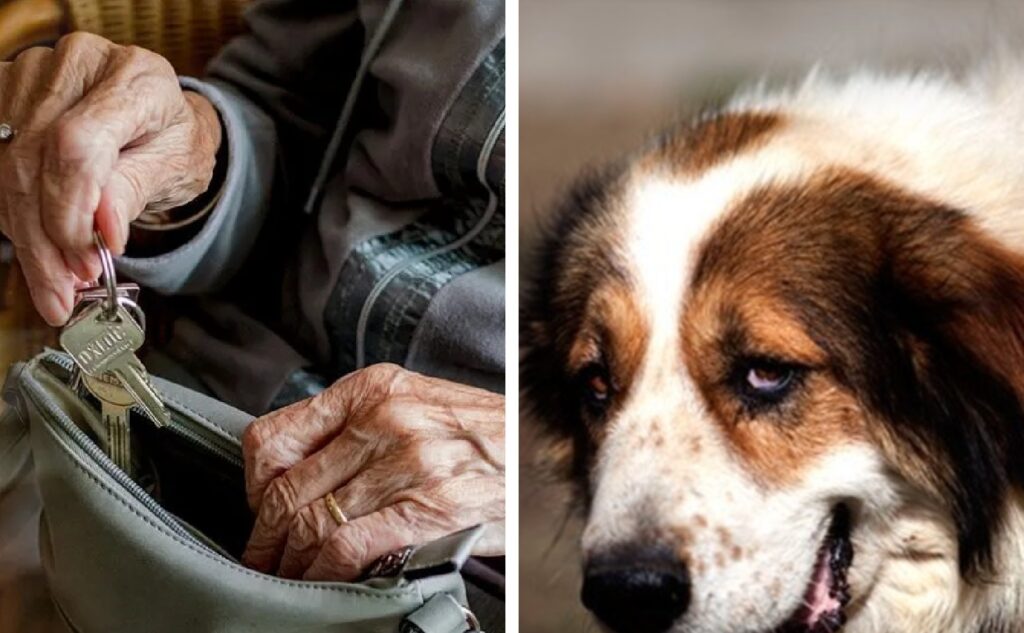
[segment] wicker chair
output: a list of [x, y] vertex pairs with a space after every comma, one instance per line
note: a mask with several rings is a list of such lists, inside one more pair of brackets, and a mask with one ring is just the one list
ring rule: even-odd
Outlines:
[[51, 43], [64, 33], [80, 30], [96, 33], [118, 43], [138, 45], [165, 55], [181, 74], [197, 74], [222, 45], [241, 30], [241, 14], [248, 0], [0, 0], [0, 59], [6, 59], [30, 45]]
[[[241, 14], [248, 0], [0, 0], [0, 60], [10, 59], [20, 51], [33, 45], [52, 44], [63, 34], [78, 30], [93, 32], [121, 44], [135, 44], [163, 54], [180, 74], [199, 75], [209, 59], [232, 37], [241, 31]], [[36, 314], [9, 246], [0, 242], [0, 379], [9, 363], [38, 351], [41, 346], [55, 343], [55, 333]]]

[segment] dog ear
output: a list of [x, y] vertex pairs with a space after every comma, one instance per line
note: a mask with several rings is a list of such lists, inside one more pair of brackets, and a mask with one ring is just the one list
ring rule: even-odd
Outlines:
[[619, 162], [583, 171], [541, 221], [530, 247], [523, 249], [523, 289], [520, 314], [520, 376], [523, 410], [546, 434], [541, 466], [548, 471], [573, 480], [583, 495], [587, 495], [586, 474], [591, 451], [589, 436], [581, 420], [577, 385], [566, 373], [568, 348], [579, 326], [583, 310], [597, 279], [606, 274], [609, 263], [599, 254], [610, 249], [606, 242], [617, 238], [612, 224], [603, 218], [607, 203], [618, 195], [626, 162]]
[[966, 576], [991, 568], [993, 540], [1001, 525], [1012, 488], [1024, 484], [1024, 346], [1024, 258], [982, 231], [965, 213], [928, 204], [906, 206], [887, 215], [881, 268], [875, 282], [875, 306], [871, 321], [873, 350], [864, 356], [884, 365], [866, 372], [877, 380], [869, 390], [905, 449], [916, 454], [908, 461], [924, 463], [937, 488], [950, 503], [958, 534], [961, 572]]

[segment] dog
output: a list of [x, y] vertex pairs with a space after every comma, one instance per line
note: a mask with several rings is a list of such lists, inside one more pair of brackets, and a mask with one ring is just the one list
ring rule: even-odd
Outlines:
[[668, 130], [635, 152], [582, 176], [555, 207], [538, 247], [536, 270], [526, 279], [521, 320], [523, 396], [533, 417], [541, 421], [585, 511], [582, 601], [609, 630], [625, 633], [1006, 633], [1024, 631], [1024, 95], [1024, 65], [1003, 58], [956, 73], [813, 72], [795, 86], [746, 90], [716, 110]]

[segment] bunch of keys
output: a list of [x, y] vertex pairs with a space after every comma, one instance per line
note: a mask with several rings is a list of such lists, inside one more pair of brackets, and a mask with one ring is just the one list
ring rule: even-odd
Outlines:
[[78, 293], [75, 314], [61, 332], [60, 345], [74, 360], [80, 382], [101, 404], [103, 422], [106, 430], [106, 449], [113, 462], [127, 472], [131, 472], [130, 427], [130, 410], [135, 405], [159, 428], [169, 423], [169, 416], [160, 396], [151, 384], [147, 371], [135, 353], [144, 343], [145, 316], [137, 303], [138, 287], [133, 284], [117, 285], [112, 256], [97, 231], [95, 237], [103, 270], [103, 287], [87, 288]]

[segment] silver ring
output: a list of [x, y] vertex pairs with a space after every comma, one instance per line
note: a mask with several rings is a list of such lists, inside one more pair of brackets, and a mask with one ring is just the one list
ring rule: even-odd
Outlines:
[[102, 274], [105, 287], [108, 295], [107, 308], [107, 318], [113, 318], [117, 313], [119, 304], [117, 292], [117, 287], [116, 274], [112, 256], [100, 232], [94, 230], [94, 237], [99, 253], [102, 269]]
[[127, 297], [119, 297], [118, 300], [119, 304], [125, 307], [132, 315], [143, 332], [146, 332], [146, 317], [140, 306], [133, 300]]
[[0, 123], [0, 143], [4, 144], [9, 143], [14, 139], [16, 132], [14, 128], [10, 124], [6, 123]]

